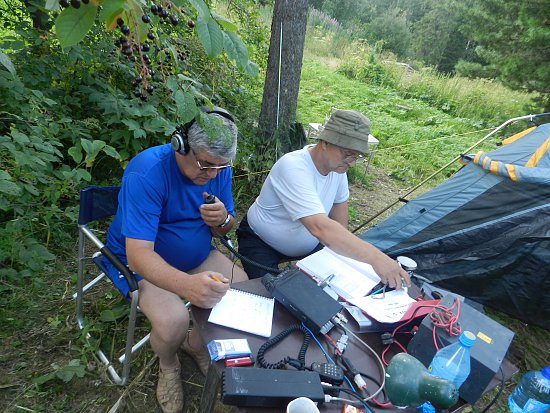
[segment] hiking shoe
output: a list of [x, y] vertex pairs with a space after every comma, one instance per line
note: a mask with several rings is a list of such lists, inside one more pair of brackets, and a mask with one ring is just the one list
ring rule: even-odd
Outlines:
[[186, 336], [184, 341], [181, 347], [182, 347], [183, 351], [189, 355], [195, 362], [204, 376], [206, 376], [208, 369], [210, 365], [211, 361], [209, 354], [204, 347], [201, 346], [199, 349], [193, 349], [189, 342], [189, 332]]
[[164, 370], [159, 367], [158, 381], [156, 395], [157, 393], [157, 399], [163, 412], [164, 413], [182, 413], [184, 405], [184, 396], [183, 387], [180, 375], [180, 368], [168, 369]]

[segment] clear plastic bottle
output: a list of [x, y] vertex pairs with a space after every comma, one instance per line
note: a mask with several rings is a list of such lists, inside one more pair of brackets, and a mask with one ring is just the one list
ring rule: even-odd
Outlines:
[[508, 399], [508, 404], [512, 413], [520, 413], [524, 412], [533, 413], [543, 413], [550, 412], [550, 365], [539, 371], [529, 371], [522, 376], [518, 384]]
[[446, 379], [452, 382], [458, 390], [470, 373], [470, 349], [473, 345], [476, 339], [475, 335], [468, 331], [464, 331], [460, 336], [458, 341], [439, 350], [434, 357], [428, 369], [431, 375]]

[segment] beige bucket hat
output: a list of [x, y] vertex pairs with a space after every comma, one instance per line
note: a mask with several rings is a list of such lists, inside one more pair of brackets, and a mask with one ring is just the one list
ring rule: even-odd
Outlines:
[[338, 109], [333, 112], [330, 118], [325, 124], [323, 129], [319, 134], [318, 139], [331, 143], [342, 148], [353, 150], [362, 153], [367, 153], [369, 149], [368, 145], [369, 141], [369, 137], [374, 138], [370, 134], [370, 120], [359, 112], [352, 110], [342, 110]]

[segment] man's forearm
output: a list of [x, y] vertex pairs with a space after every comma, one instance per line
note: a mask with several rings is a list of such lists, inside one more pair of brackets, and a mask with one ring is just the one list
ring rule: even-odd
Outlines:
[[185, 291], [185, 287], [186, 277], [181, 275], [185, 273], [168, 264], [165, 260], [152, 249], [142, 246], [130, 246], [130, 249], [127, 242], [127, 255], [130, 269], [138, 274], [143, 278], [158, 287], [175, 293], [181, 296], [181, 291]]

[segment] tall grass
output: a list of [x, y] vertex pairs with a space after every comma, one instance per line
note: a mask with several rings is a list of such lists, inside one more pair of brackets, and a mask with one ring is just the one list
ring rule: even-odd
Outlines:
[[413, 71], [401, 65], [388, 62], [384, 64], [386, 75], [392, 79], [394, 87], [406, 97], [410, 96], [419, 98], [443, 110], [456, 116], [483, 120], [488, 124], [500, 123], [507, 119], [542, 109], [536, 107], [533, 101], [535, 94], [511, 90], [496, 81], [484, 79], [471, 79], [454, 75], [449, 75], [440, 73], [431, 68], [425, 68]]
[[431, 68], [427, 67], [415, 70], [410, 66], [394, 61], [382, 59], [376, 51], [376, 47], [363, 44], [361, 49], [350, 54], [340, 66], [339, 71], [350, 77], [370, 84], [387, 86], [396, 90], [405, 98], [413, 98], [421, 100], [453, 116], [475, 119], [486, 125], [498, 125], [507, 119], [542, 110], [533, 103], [536, 94], [510, 90], [498, 82], [484, 79], [471, 79], [454, 75], [442, 74]]
[[331, 58], [336, 58], [341, 59], [349, 53], [353, 47], [351, 32], [343, 28], [337, 20], [322, 12], [314, 8], [309, 8], [307, 27], [305, 42], [305, 55], [325, 56]]

